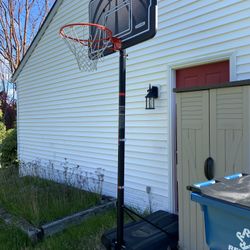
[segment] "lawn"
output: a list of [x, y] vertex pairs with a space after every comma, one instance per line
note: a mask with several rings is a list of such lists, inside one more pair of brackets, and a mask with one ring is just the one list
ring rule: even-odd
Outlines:
[[100, 195], [80, 190], [69, 186], [56, 183], [55, 182], [34, 177], [19, 177], [17, 169], [13, 168], [11, 169], [0, 169], [0, 205], [10, 213], [16, 215], [25, 219], [36, 226], [40, 226], [43, 224], [86, 209], [95, 205], [102, 199]]
[[104, 213], [90, 218], [78, 226], [74, 226], [43, 241], [35, 245], [32, 245], [28, 238], [20, 231], [12, 226], [7, 226], [0, 221], [0, 249], [7, 250], [30, 250], [28, 249], [44, 250], [101, 250], [101, 245], [100, 240], [101, 236], [105, 230], [115, 227], [116, 218], [116, 214], [114, 209]]
[[[0, 206], [4, 208], [10, 213], [23, 218], [35, 225], [39, 226], [45, 223], [83, 210], [98, 204], [102, 200], [100, 195], [84, 191], [78, 189], [39, 178], [33, 177], [18, 177], [18, 169], [12, 168], [10, 169], [0, 169]], [[115, 209], [113, 209], [89, 218], [82, 223], [76, 226], [72, 226], [63, 231], [34, 244], [29, 239], [25, 234], [16, 227], [6, 224], [0, 220], [0, 249], [7, 250], [35, 249], [72, 250], [82, 249], [91, 250], [101, 250], [101, 244], [100, 239], [104, 231], [114, 227], [116, 222], [116, 214]]]

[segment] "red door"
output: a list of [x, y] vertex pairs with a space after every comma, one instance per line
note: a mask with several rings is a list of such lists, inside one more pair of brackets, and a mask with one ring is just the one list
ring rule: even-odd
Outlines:
[[201, 87], [214, 85], [229, 82], [230, 76], [229, 61], [222, 61], [224, 62], [220, 62], [203, 65], [186, 68], [177, 70], [176, 73], [176, 88], [179, 89], [195, 87]]

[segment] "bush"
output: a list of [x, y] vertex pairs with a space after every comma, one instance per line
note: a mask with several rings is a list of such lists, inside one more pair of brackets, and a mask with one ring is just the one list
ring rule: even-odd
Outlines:
[[2, 144], [2, 142], [6, 135], [6, 127], [3, 122], [0, 122], [0, 144]]
[[6, 132], [6, 135], [2, 142], [1, 151], [1, 157], [0, 155], [1, 163], [2, 167], [15, 166], [17, 166], [17, 136], [16, 129], [11, 129]]

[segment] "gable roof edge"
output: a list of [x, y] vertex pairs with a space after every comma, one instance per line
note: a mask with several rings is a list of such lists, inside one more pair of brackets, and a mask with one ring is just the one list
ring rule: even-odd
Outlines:
[[38, 31], [36, 35], [26, 53], [22, 59], [18, 67], [12, 76], [11, 81], [14, 82], [16, 81], [19, 75], [27, 62], [38, 44], [44, 34], [54, 17], [57, 12], [63, 1], [64, 0], [56, 0], [47, 16], [42, 25]]

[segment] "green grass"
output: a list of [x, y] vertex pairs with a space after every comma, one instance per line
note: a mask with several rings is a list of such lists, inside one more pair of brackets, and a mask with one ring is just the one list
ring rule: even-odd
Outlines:
[[55, 182], [33, 177], [19, 177], [17, 169], [11, 168], [13, 169], [0, 169], [0, 205], [9, 212], [25, 219], [34, 225], [39, 226], [47, 222], [50, 222], [56, 219], [84, 210], [97, 204], [100, 200], [100, 195], [84, 191], [64, 185], [55, 183]]
[[[92, 206], [100, 201], [100, 196], [95, 194], [86, 192], [50, 181], [32, 177], [27, 177], [19, 178], [16, 169], [10, 169], [6, 170], [0, 169], [0, 206], [4, 207], [9, 212], [22, 217], [36, 225], [39, 225], [84, 209]], [[107, 230], [116, 227], [116, 210], [112, 209], [104, 213], [91, 217], [79, 225], [71, 227], [48, 238], [46, 238], [36, 244], [32, 243], [26, 235], [14, 226], [7, 225], [0, 220], [0, 250], [90, 250], [101, 250], [101, 235]], [[129, 221], [129, 219], [126, 215], [124, 220]]]
[[116, 222], [116, 215], [115, 210], [111, 210], [107, 212], [90, 218], [84, 222], [80, 225], [71, 227], [64, 231], [44, 240], [36, 245], [32, 245], [31, 243], [25, 235], [17, 229], [6, 225], [0, 222], [0, 249], [7, 250], [23, 250], [21, 249], [29, 250], [31, 249], [42, 250], [101, 250], [101, 244], [100, 240], [101, 236], [106, 230], [114, 227]]
[[26, 246], [31, 246], [31, 244], [27, 236], [23, 233], [13, 226], [6, 225], [4, 222], [0, 221], [0, 249], [3, 250], [25, 249]]

